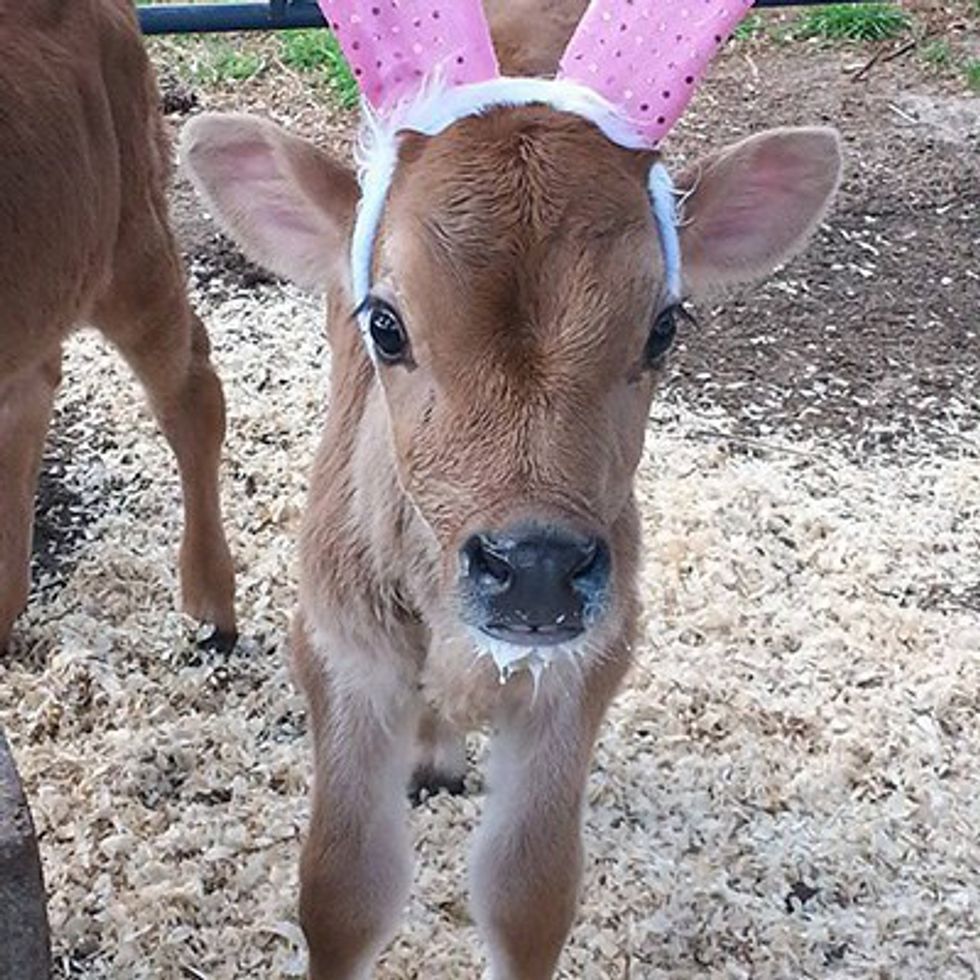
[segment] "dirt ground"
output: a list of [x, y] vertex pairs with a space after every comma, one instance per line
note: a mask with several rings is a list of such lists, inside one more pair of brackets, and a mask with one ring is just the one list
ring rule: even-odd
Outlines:
[[[805, 253], [763, 283], [702, 305], [680, 339], [652, 418], [638, 489], [644, 515], [646, 635], [634, 674], [611, 714], [598, 749], [585, 830], [590, 857], [582, 912], [561, 966], [563, 980], [821, 977], [976, 980], [980, 975], [980, 795], [980, 621], [980, 101], [956, 75], [927, 66], [914, 51], [868, 66], [875, 47], [755, 40], [730, 46], [665, 149], [671, 168], [767, 125], [828, 123], [842, 130], [848, 167], [839, 200]], [[90, 980], [267, 978], [299, 975], [304, 957], [295, 917], [297, 844], [306, 824], [309, 754], [303, 705], [289, 678], [285, 640], [294, 592], [293, 545], [326, 391], [320, 303], [249, 264], [213, 227], [183, 180], [172, 200], [195, 300], [210, 329], [230, 408], [223, 491], [239, 576], [243, 641], [231, 655], [202, 648], [195, 626], [174, 611], [179, 495], [173, 467], [131, 381], [110, 350], [89, 334], [73, 339], [38, 492], [34, 595], [0, 671], [0, 714], [32, 797], [47, 874], [58, 977]], [[481, 806], [483, 737], [475, 736], [466, 795], [428, 799], [411, 816], [417, 851], [416, 884], [404, 924], [378, 970], [383, 980], [455, 980], [480, 976], [480, 948], [466, 908], [465, 849]], [[313, 98], [302, 76], [272, 72], [250, 82], [196, 89], [163, 80], [173, 133], [192, 113], [213, 107], [262, 112], [340, 152], [350, 152], [356, 119]], [[976, 33], [967, 5], [914, 7], [934, 37]], [[153, 48], [165, 74], [166, 46]]]

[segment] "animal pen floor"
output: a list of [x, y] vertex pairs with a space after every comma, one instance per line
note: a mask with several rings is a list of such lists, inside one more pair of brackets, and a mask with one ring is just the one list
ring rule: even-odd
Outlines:
[[[849, 167], [841, 199], [806, 254], [763, 284], [701, 307], [653, 413], [639, 487], [645, 521], [646, 642], [598, 744], [585, 828], [589, 857], [582, 910], [562, 963], [562, 978], [978, 978], [980, 971], [980, 447], [978, 442], [980, 102], [900, 58], [850, 80], [866, 49], [736, 44], [716, 70], [668, 148], [675, 161], [769, 124], [829, 121], [843, 128]], [[294, 594], [294, 542], [327, 386], [320, 302], [254, 271], [199, 217], [185, 186], [177, 187], [174, 207], [230, 404], [223, 493], [239, 573], [242, 644], [229, 656], [198, 649], [194, 626], [174, 611], [179, 502], [176, 472], [132, 382], [114, 355], [90, 334], [71, 342], [41, 490], [35, 594], [0, 669], [0, 713], [32, 798], [46, 873], [59, 978], [266, 978], [297, 975], [304, 961], [295, 916], [299, 838], [306, 824], [309, 759], [303, 704], [289, 678], [285, 637]], [[378, 974], [387, 980], [477, 978], [482, 953], [465, 905], [465, 841], [482, 807], [479, 735], [466, 796], [430, 798], [411, 814], [418, 856], [411, 906]], [[201, 107], [263, 108], [330, 143], [349, 141], [350, 119], [322, 114], [294, 76], [199, 92]]]

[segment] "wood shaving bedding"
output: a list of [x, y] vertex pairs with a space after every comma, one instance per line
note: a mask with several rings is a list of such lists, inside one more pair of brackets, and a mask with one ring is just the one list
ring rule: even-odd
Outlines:
[[[980, 973], [980, 793], [980, 616], [980, 464], [975, 443], [956, 456], [913, 454], [854, 463], [814, 443], [754, 446], [726, 438], [727, 419], [668, 402], [655, 408], [639, 483], [646, 535], [643, 588], [648, 620], [636, 668], [604, 727], [590, 786], [585, 832], [589, 856], [582, 910], [561, 965], [563, 978], [977, 977]], [[304, 958], [296, 914], [298, 843], [307, 820], [310, 756], [302, 701], [289, 679], [285, 639], [294, 597], [295, 538], [327, 388], [319, 302], [275, 285], [243, 295], [199, 296], [230, 405], [223, 488], [229, 534], [238, 565], [242, 644], [230, 657], [198, 649], [196, 626], [176, 612], [175, 557], [180, 517], [176, 469], [123, 365], [94, 335], [71, 341], [59, 411], [65, 480], [95, 514], [65, 582], [42, 582], [16, 631], [16, 647], [0, 666], [0, 721], [15, 748], [41, 837], [59, 975], [83, 978], [267, 978], [301, 975]], [[377, 974], [384, 979], [478, 977], [482, 953], [466, 908], [465, 857], [469, 833], [481, 809], [482, 781], [474, 770], [467, 797], [430, 799], [411, 815], [417, 851], [415, 888], [404, 921]], [[486, 746], [472, 737], [474, 763]]]

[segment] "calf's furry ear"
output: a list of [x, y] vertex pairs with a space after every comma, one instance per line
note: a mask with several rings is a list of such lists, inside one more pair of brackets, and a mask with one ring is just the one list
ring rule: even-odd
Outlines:
[[181, 164], [217, 221], [252, 260], [306, 288], [325, 290], [349, 279], [349, 241], [360, 191], [354, 173], [306, 140], [291, 135], [270, 122], [242, 114], [207, 113], [194, 119], [183, 130], [180, 147]]
[[829, 128], [780, 128], [754, 135], [702, 160], [675, 181], [682, 199], [680, 235], [686, 293], [697, 295], [718, 287], [751, 281], [767, 274], [802, 248], [825, 213], [839, 185], [843, 165], [838, 132]]

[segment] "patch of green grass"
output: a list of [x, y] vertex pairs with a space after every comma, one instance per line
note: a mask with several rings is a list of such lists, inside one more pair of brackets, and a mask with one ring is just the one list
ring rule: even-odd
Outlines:
[[324, 30], [309, 29], [286, 32], [281, 37], [281, 56], [284, 63], [297, 70], [308, 71], [331, 67], [335, 64], [338, 51], [336, 43], [332, 35]]
[[146, 44], [159, 71], [189, 83], [204, 85], [245, 82], [255, 77], [265, 70], [270, 60], [267, 49], [241, 41], [214, 35], [177, 35], [148, 38]]
[[257, 53], [238, 51], [225, 42], [213, 42], [209, 47], [208, 57], [203, 59], [198, 69], [199, 77], [205, 81], [245, 81], [255, 76], [263, 67], [263, 61]]
[[965, 56], [961, 50], [957, 50], [945, 40], [936, 40], [924, 46], [920, 52], [923, 59], [937, 69], [950, 73], [961, 74], [968, 87], [976, 92], [980, 92], [980, 58]]
[[924, 46], [921, 53], [923, 58], [928, 62], [936, 66], [943, 67], [950, 65], [953, 59], [952, 49], [946, 40], [936, 40]]
[[806, 38], [815, 37], [838, 40], [879, 41], [895, 37], [911, 27], [911, 18], [907, 13], [895, 5], [887, 3], [866, 3], [834, 4], [812, 8], [801, 18], [797, 31], [797, 36]]
[[323, 74], [343, 108], [352, 108], [357, 105], [359, 94], [357, 82], [334, 36], [328, 31], [321, 29], [310, 29], [285, 32], [280, 41], [280, 56], [283, 63], [297, 71]]
[[972, 58], [967, 61], [965, 65], [964, 70], [968, 85], [975, 91], [980, 91], [980, 58]]
[[737, 26], [734, 32], [733, 37], [738, 40], [748, 40], [765, 33], [766, 27], [765, 22], [762, 16], [758, 14], [750, 14]]

